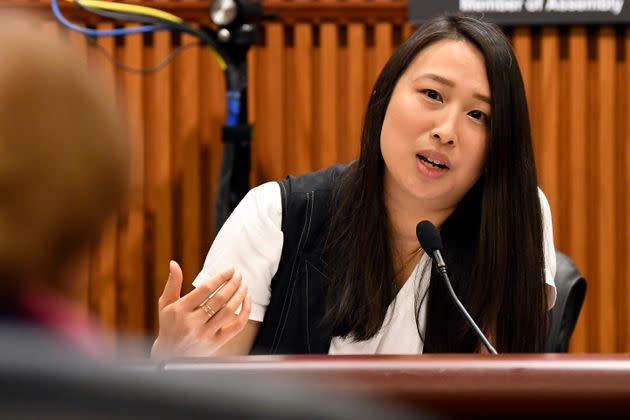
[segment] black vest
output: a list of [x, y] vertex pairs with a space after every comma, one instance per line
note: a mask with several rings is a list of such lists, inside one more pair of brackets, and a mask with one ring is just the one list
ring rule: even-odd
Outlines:
[[330, 215], [333, 190], [347, 165], [337, 165], [326, 169], [296, 177], [291, 177], [279, 182], [282, 200], [282, 230], [284, 238], [282, 253], [277, 272], [271, 282], [271, 298], [258, 334], [251, 352], [253, 354], [291, 354], [328, 353], [332, 336], [322, 322], [325, 309], [325, 296], [326, 278], [324, 268], [326, 264], [322, 258], [322, 252]]

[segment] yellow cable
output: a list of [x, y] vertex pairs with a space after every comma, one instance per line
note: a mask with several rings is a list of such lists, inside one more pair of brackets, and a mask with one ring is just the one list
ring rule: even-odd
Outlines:
[[65, 0], [69, 2], [76, 2], [83, 6], [100, 9], [107, 10], [134, 13], [166, 20], [179, 24], [184, 23], [184, 20], [177, 16], [161, 10], [144, 6], [120, 3], [98, 0]]
[[208, 45], [208, 47], [210, 51], [217, 61], [221, 69], [221, 70], [225, 71], [227, 67], [227, 65], [224, 59], [223, 58], [212, 46]]

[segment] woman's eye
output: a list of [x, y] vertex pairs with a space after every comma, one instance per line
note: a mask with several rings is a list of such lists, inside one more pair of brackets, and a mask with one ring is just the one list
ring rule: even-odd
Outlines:
[[484, 112], [476, 110], [474, 111], [469, 112], [469, 113], [470, 116], [475, 119], [483, 122], [486, 123], [489, 121], [489, 118]]
[[436, 91], [431, 89], [424, 89], [426, 90], [422, 90], [422, 93], [429, 98], [433, 100], [442, 102], [442, 98], [440, 94]]

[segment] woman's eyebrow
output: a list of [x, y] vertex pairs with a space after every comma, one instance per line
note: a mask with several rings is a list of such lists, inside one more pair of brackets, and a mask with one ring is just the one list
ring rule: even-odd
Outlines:
[[[444, 85], [452, 88], [456, 86], [455, 82], [452, 81], [437, 74], [433, 73], [425, 73], [417, 78], [426, 78], [431, 79], [435, 81]], [[473, 96], [478, 99], [483, 101], [491, 105], [491, 100], [488, 96], [478, 93], [474, 93]]]
[[490, 97], [477, 93], [476, 93], [472, 96], [480, 100], [485, 102], [490, 105], [492, 105]]
[[428, 78], [445, 85], [451, 87], [455, 87], [455, 82], [452, 81], [439, 75], [432, 73], [427, 73], [422, 75], [418, 78]]

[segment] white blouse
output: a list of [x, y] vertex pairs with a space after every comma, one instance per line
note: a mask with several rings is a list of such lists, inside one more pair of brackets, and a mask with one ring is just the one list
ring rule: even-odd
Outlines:
[[[216, 237], [208, 253], [202, 270], [193, 282], [196, 287], [205, 279], [228, 267], [234, 267], [241, 273], [250, 293], [252, 303], [251, 320], [262, 322], [271, 297], [270, 284], [277, 271], [283, 247], [282, 218], [282, 207], [280, 187], [276, 182], [268, 182], [250, 190], [230, 216]], [[431, 269], [431, 260], [425, 253], [390, 305], [382, 327], [376, 335], [365, 341], [356, 341], [351, 338], [333, 337], [328, 354], [422, 354], [424, 332], [426, 324], [426, 295], [429, 286]], [[543, 223], [544, 249], [546, 284], [548, 288], [548, 309], [554, 305], [556, 297], [554, 280], [556, 269], [556, 260], [550, 208], [544, 193], [539, 189]], [[416, 324], [415, 294], [421, 299], [419, 319]]]

